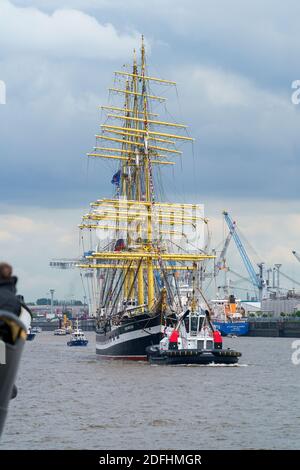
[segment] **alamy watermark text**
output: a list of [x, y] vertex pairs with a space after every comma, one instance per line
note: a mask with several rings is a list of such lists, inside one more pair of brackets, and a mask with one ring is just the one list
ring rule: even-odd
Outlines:
[[300, 340], [295, 340], [294, 342], [293, 340], [291, 347], [295, 350], [292, 354], [291, 359], [293, 364], [295, 365], [299, 365], [300, 363]]
[[0, 104], [6, 104], [6, 85], [4, 81], [2, 80], [0, 80]]
[[291, 100], [293, 104], [298, 105], [300, 102], [300, 80], [294, 80], [291, 85], [291, 88], [295, 90], [292, 94], [291, 96]]

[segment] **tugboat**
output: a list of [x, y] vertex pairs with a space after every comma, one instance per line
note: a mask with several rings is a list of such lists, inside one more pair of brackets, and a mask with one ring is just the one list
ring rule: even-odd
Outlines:
[[237, 363], [242, 353], [229, 349], [223, 349], [221, 336], [219, 332], [215, 330], [210, 320], [209, 312], [200, 309], [195, 311], [191, 310], [187, 310], [178, 320], [174, 326], [167, 326], [165, 329], [165, 335], [158, 345], [149, 346], [146, 350], [149, 362], [153, 364], [181, 365], [196, 364], [204, 365], [213, 364], [226, 364], [228, 365]]
[[67, 343], [68, 346], [87, 346], [88, 342], [88, 341], [83, 332], [83, 331], [79, 329], [78, 322], [78, 318], [76, 321], [76, 328], [71, 335], [71, 339]]
[[33, 329], [31, 330], [33, 334], [34, 333], [37, 334], [37, 333], [41, 333], [42, 332], [42, 328], [40, 327], [35, 327], [37, 326], [31, 328]]
[[63, 336], [67, 335], [67, 332], [65, 328], [59, 328], [55, 329], [53, 334], [56, 336]]

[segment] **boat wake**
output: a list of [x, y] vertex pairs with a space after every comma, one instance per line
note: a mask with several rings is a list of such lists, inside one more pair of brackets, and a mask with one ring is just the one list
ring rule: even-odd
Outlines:
[[[173, 367], [247, 367], [250, 365], [246, 364], [237, 364], [239, 363], [233, 364], [219, 364], [211, 363], [209, 364], [173, 364], [175, 365], [168, 364], [171, 365]], [[159, 364], [151, 364], [151, 367], [158, 367], [161, 365]]]

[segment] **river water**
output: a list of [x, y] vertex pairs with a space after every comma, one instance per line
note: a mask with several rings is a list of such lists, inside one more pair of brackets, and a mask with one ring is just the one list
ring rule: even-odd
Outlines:
[[238, 366], [154, 366], [147, 363], [103, 362], [96, 359], [94, 333], [88, 333], [89, 344], [87, 348], [68, 348], [66, 337], [58, 337], [43, 331], [31, 342], [26, 343], [17, 383], [19, 391], [18, 397], [11, 402], [9, 413], [0, 448], [5, 449], [173, 449], [300, 449], [300, 365], [292, 365], [292, 339], [282, 338], [235, 338], [225, 339], [225, 345], [241, 351], [243, 355]]

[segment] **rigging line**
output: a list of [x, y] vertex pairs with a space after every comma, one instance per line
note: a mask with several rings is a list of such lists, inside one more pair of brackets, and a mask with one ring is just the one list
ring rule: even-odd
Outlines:
[[165, 283], [167, 290], [168, 295], [170, 302], [172, 301], [174, 305], [175, 302], [173, 293], [169, 284], [169, 282], [167, 276], [166, 271], [164, 268], [164, 263], [161, 257], [159, 248], [157, 248], [158, 258], [158, 262], [160, 266], [161, 272], [162, 272]]
[[165, 281], [167, 286], [167, 290], [169, 295], [170, 303], [174, 306], [176, 306], [175, 296], [169, 282], [168, 277], [164, 269], [164, 273]]
[[[185, 197], [186, 192], [185, 190], [184, 179], [182, 178], [180, 178], [180, 182], [182, 190], [184, 201], [186, 201], [186, 195]], [[164, 108], [166, 115], [170, 117], [170, 119], [176, 121], [175, 116], [172, 115], [169, 111], [166, 105], [166, 103], [164, 103]], [[183, 160], [181, 155], [180, 162], [180, 167], [182, 173], [183, 171]], [[175, 85], [177, 96], [177, 98], [180, 112], [182, 116], [182, 114], [180, 110], [180, 105], [178, 97], [178, 91], [176, 86]], [[175, 170], [176, 169], [172, 168], [173, 182], [175, 179]], [[187, 133], [187, 129], [185, 129], [186, 134], [190, 135]], [[195, 176], [195, 170], [194, 172], [193, 179]]]
[[215, 278], [216, 277], [212, 277], [209, 281], [207, 286], [203, 289], [201, 290], [204, 290], [205, 294], [207, 292], [210, 287], [212, 283]]
[[88, 296], [90, 306], [92, 303], [92, 299], [90, 289], [90, 285], [88, 279], [89, 278], [85, 278], [88, 280], [86, 280], [87, 284]]
[[243, 276], [236, 272], [230, 268], [228, 266], [227, 271], [229, 273], [231, 273], [238, 277], [240, 281], [251, 283], [251, 280], [250, 279]]
[[111, 276], [111, 280], [110, 285], [109, 285], [106, 293], [106, 297], [105, 300], [104, 305], [108, 305], [109, 304], [108, 299], [109, 301], [109, 296], [111, 296], [112, 288], [115, 276], [116, 276], [117, 268], [117, 263], [113, 263], [116, 267], [113, 271]]
[[[167, 98], [170, 87], [166, 87], [163, 91], [162, 89], [161, 97], [164, 98], [164, 102], [163, 100], [164, 104], [168, 98]], [[150, 93], [151, 96], [155, 91], [153, 91], [152, 87], [153, 83], [150, 85], [149, 81], [147, 84], [146, 82], [146, 91]], [[160, 103], [161, 103], [162, 100], [159, 102], [159, 100], [156, 100]], [[158, 89], [161, 90], [161, 89], [162, 88]]]
[[[163, 103], [165, 113], [168, 119], [170, 119], [170, 121], [174, 121], [176, 125], [177, 122], [177, 120], [176, 116], [171, 113], [167, 107], [167, 104], [165, 103]], [[187, 137], [191, 137], [191, 135], [187, 126], [186, 128], [182, 128], [183, 132], [185, 133]], [[180, 119], [182, 122], [182, 118], [184, 122], [184, 120], [181, 115]]]
[[179, 95], [177, 85], [175, 85], [175, 90], [177, 101], [177, 103], [179, 111], [181, 117], [183, 116], [181, 104], [179, 97]]
[[103, 245], [105, 246], [101, 248], [101, 251], [105, 251], [107, 250], [108, 252], [109, 247], [113, 245], [115, 242], [113, 241], [115, 240], [111, 241], [108, 243], [106, 244], [108, 245]]
[[[111, 318], [113, 315], [113, 311], [115, 308], [117, 302], [120, 295], [125, 282], [125, 280], [131, 268], [133, 261], [130, 261], [130, 263], [126, 271], [124, 277], [122, 271], [120, 274], [120, 277], [123, 277], [119, 290], [116, 296], [115, 297], [114, 303], [113, 303], [110, 314], [108, 317]], [[126, 301], [130, 298], [130, 292]]]
[[207, 241], [205, 247], [205, 252], [208, 252], [210, 249], [212, 238], [212, 236], [210, 228], [208, 221], [206, 224], [207, 232]]
[[[106, 298], [108, 298], [110, 291], [110, 283], [112, 279], [113, 275], [113, 272], [109, 271], [107, 274], [107, 278], [105, 294]], [[105, 307], [105, 313], [107, 314], [109, 306], [109, 305], [104, 299], [103, 304], [104, 309]]]
[[[113, 311], [116, 305], [116, 303], [118, 299], [124, 284], [126, 275], [129, 270], [129, 268], [127, 268], [127, 270], [125, 274], [125, 276], [123, 276], [123, 273], [121, 269], [120, 272], [119, 277], [116, 282], [113, 290], [111, 294], [111, 297], [115, 299], [112, 306], [110, 314], [109, 315], [108, 314], [109, 318], [113, 315]], [[118, 287], [118, 285], [121, 279], [122, 279], [121, 285], [117, 295], [115, 297], [115, 293]], [[131, 260], [130, 264], [130, 266], [132, 262]]]
[[91, 279], [91, 293], [92, 291], [93, 304], [96, 303], [96, 297], [95, 282], [95, 278], [97, 274], [97, 273], [93, 271]]
[[280, 276], [281, 275], [293, 283], [297, 285], [300, 285], [300, 283], [296, 281], [292, 278], [281, 271], [279, 271]]
[[[245, 291], [249, 293], [250, 291], [253, 295], [253, 293], [256, 294], [256, 292], [253, 288], [253, 290], [249, 288], [243, 288], [235, 286], [230, 286], [233, 291], [236, 290], [240, 290]], [[224, 286], [219, 286], [222, 287]]]
[[103, 285], [102, 286], [101, 299], [102, 303], [101, 301], [102, 308], [104, 308], [104, 304], [105, 305], [103, 301], [105, 295], [106, 289], [106, 288], [108, 281], [109, 274], [107, 272], [107, 274], [104, 279]]
[[263, 258], [260, 255], [254, 248], [250, 243], [238, 226], [236, 225], [236, 230], [242, 241], [250, 250], [256, 259], [256, 262], [257, 264], [261, 262]]
[[87, 293], [86, 290], [83, 279], [82, 272], [80, 272], [80, 276], [83, 290], [85, 298], [88, 299]]
[[208, 302], [201, 289], [197, 286], [196, 287], [196, 288], [200, 294], [203, 299], [205, 303], [208, 308], [208, 310], [211, 317], [213, 312]]
[[187, 250], [183, 248], [179, 245], [176, 244], [173, 240], [169, 239], [167, 241], [175, 246], [180, 249], [180, 250], [185, 252], [188, 253], [188, 250]]
[[206, 254], [208, 250], [206, 249], [203, 250], [198, 247], [191, 242], [189, 241], [186, 242], [190, 245], [190, 246], [194, 248], [200, 253]]
[[193, 142], [192, 143], [192, 153], [193, 169], [193, 178], [194, 188], [197, 188], [196, 174], [197, 174], [196, 164], [195, 153], [195, 148]]
[[78, 258], [82, 258], [82, 246], [81, 241], [82, 233], [82, 229], [79, 229], [78, 234]]
[[[186, 242], [192, 247], [196, 249], [199, 253], [206, 254], [206, 252], [198, 247], [192, 243], [188, 241]], [[188, 250], [183, 248], [179, 245], [176, 244], [173, 240], [169, 239], [168, 242], [171, 243], [178, 248], [183, 251], [187, 253], [189, 252]], [[185, 239], [187, 238], [183, 232], [182, 234]]]
[[90, 248], [92, 251], [93, 244], [92, 235], [92, 231], [90, 228], [89, 232], [90, 238]]
[[172, 273], [174, 279], [175, 287], [177, 295], [179, 302], [179, 306], [181, 310], [183, 309], [182, 302], [179, 289], [176, 273], [175, 269]]
[[[90, 160], [88, 157], [86, 160], [86, 173], [85, 177], [86, 176], [85, 180], [86, 187], [89, 187], [89, 170]], [[95, 137], [95, 142], [97, 146], [97, 140]]]
[[100, 307], [101, 300], [100, 295], [101, 294], [100, 289], [102, 286], [102, 282], [101, 271], [97, 269], [96, 277], [95, 279], [96, 297], [95, 302], [96, 308], [96, 312], [99, 311]]
[[[142, 256], [138, 264], [137, 269], [135, 273], [134, 278], [132, 284], [128, 293], [128, 298], [130, 298], [132, 292], [134, 287], [140, 267], [143, 261], [143, 260]], [[125, 311], [124, 309], [123, 312]]]
[[81, 240], [83, 252], [84, 254], [85, 252], [84, 239], [82, 229], [81, 232]]

